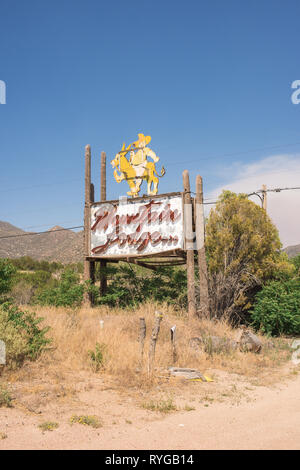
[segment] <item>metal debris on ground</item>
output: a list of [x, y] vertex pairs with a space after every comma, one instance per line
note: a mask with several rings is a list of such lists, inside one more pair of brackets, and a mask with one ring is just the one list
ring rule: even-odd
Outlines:
[[203, 375], [199, 370], [195, 369], [187, 368], [169, 367], [168, 371], [170, 375], [177, 377], [181, 377], [194, 381], [210, 382], [214, 381], [212, 379], [208, 377]]

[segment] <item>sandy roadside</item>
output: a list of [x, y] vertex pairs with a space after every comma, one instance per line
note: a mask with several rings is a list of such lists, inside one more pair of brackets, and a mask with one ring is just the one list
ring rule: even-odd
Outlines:
[[[70, 414], [63, 410], [59, 416], [60, 426], [55, 431], [42, 433], [37, 424], [39, 417], [14, 408], [10, 409], [4, 408], [0, 409], [0, 431], [5, 431], [7, 438], [0, 441], [0, 449], [149, 449], [300, 449], [300, 376], [273, 387], [256, 387], [255, 398], [250, 401], [244, 399], [238, 405], [228, 402], [206, 405], [196, 402], [192, 411], [179, 411], [166, 416], [138, 410], [130, 400], [122, 400], [112, 393], [106, 393], [106, 399], [118, 400], [119, 414], [123, 419], [98, 429], [80, 425], [70, 425], [67, 418]], [[93, 397], [93, 412], [100, 414], [105, 406], [105, 400]], [[131, 419], [124, 420], [127, 415]], [[89, 400], [86, 394], [85, 400]]]

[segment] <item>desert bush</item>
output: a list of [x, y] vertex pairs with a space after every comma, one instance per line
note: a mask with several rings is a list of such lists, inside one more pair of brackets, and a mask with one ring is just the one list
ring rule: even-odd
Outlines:
[[133, 307], [146, 301], [151, 300], [159, 302], [165, 302], [177, 308], [185, 308], [187, 305], [186, 271], [180, 268], [161, 268], [155, 271], [150, 271], [142, 268], [135, 268], [125, 265], [120, 265], [118, 268], [112, 267], [107, 268], [106, 273], [109, 281], [106, 295], [99, 297], [95, 291], [96, 299], [96, 303], [101, 304], [105, 304], [114, 307], [122, 308]]
[[296, 273], [300, 276], [300, 254], [294, 257], [290, 260], [293, 265], [294, 265]]
[[55, 287], [44, 288], [38, 292], [35, 298], [35, 303], [42, 305], [63, 306], [71, 306], [80, 305], [83, 299], [84, 285], [80, 284], [80, 279], [79, 275], [69, 268], [63, 272], [59, 281], [57, 281]]
[[58, 285], [58, 281], [52, 277], [52, 275], [49, 271], [37, 270], [38, 271], [26, 272], [17, 272], [14, 276], [14, 280], [13, 285], [11, 291], [11, 297], [17, 304], [21, 305], [25, 304], [34, 303], [36, 298], [44, 289], [50, 289], [55, 287]]
[[13, 277], [16, 271], [16, 270], [12, 264], [6, 259], [0, 259], [0, 302], [6, 300], [6, 296], [9, 292], [11, 289], [13, 281]]
[[40, 328], [39, 325], [43, 319], [30, 312], [23, 312], [17, 307], [9, 303], [4, 303], [0, 308], [0, 339], [4, 341], [6, 346], [6, 358], [8, 367], [13, 368], [21, 366], [25, 359], [36, 359], [50, 341], [46, 336], [49, 328]]
[[100, 420], [97, 416], [93, 415], [72, 415], [70, 419], [70, 424], [74, 424], [76, 423], [93, 427], [94, 428], [98, 428], [102, 427], [102, 424]]
[[151, 401], [142, 403], [142, 408], [153, 411], [155, 411], [163, 413], [169, 413], [177, 410], [177, 406], [174, 402], [172, 397], [170, 397], [166, 399], [154, 400], [156, 401], [152, 400]]
[[300, 278], [296, 278], [285, 282], [274, 281], [265, 286], [256, 296], [256, 302], [251, 312], [251, 316], [254, 327], [269, 335], [282, 335], [280, 334], [296, 335], [300, 335]]
[[99, 280], [101, 274], [105, 273], [108, 280], [107, 290], [105, 295], [100, 295], [98, 286], [94, 285], [90, 282], [80, 283], [80, 277], [78, 273], [69, 267], [62, 274], [59, 280], [51, 279], [47, 276], [41, 276], [41, 271], [32, 274], [30, 272], [21, 278], [27, 281], [36, 289], [31, 303], [35, 304], [44, 305], [72, 307], [81, 305], [83, 298], [83, 294], [85, 290], [90, 294], [93, 299], [93, 303], [100, 305], [107, 305], [111, 307], [123, 308], [134, 307], [148, 300], [168, 303], [178, 309], [185, 309], [187, 304], [186, 270], [179, 268], [162, 268], [155, 271], [151, 271], [138, 267], [133, 268], [122, 263], [119, 267], [113, 267], [109, 266], [100, 273], [98, 267], [96, 267], [96, 280]]
[[0, 384], [0, 407], [11, 407], [12, 405], [12, 398], [10, 393], [8, 389], [2, 384]]
[[11, 297], [17, 305], [29, 305], [34, 295], [34, 290], [33, 286], [29, 284], [26, 280], [21, 280], [13, 284], [11, 291]]
[[100, 370], [104, 365], [104, 356], [106, 349], [107, 349], [105, 344], [101, 343], [101, 344], [97, 342], [95, 348], [95, 350], [89, 350], [88, 352], [92, 365], [93, 370], [96, 372]]
[[53, 430], [58, 428], [59, 426], [59, 424], [57, 422], [47, 421], [38, 425], [38, 426], [43, 432], [48, 431], [53, 431]]
[[51, 262], [44, 260], [39, 261], [32, 258], [28, 256], [24, 256], [22, 257], [10, 260], [10, 262], [19, 270], [32, 271], [36, 271], [40, 270], [52, 273], [63, 269], [63, 267], [62, 263], [56, 262], [55, 261]]

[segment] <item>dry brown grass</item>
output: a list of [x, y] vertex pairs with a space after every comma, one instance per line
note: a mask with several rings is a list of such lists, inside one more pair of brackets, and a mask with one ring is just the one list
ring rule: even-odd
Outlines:
[[[189, 346], [189, 338], [207, 334], [233, 339], [237, 333], [224, 321], [196, 320], [188, 322], [186, 318], [176, 316], [175, 312], [168, 306], [159, 306], [164, 315], [156, 350], [154, 377], [148, 377], [147, 371], [149, 342], [154, 318], [155, 305], [148, 303], [132, 311], [117, 310], [105, 307], [89, 309], [85, 308], [74, 310], [64, 308], [44, 307], [30, 307], [29, 309], [36, 311], [38, 315], [44, 317], [44, 323], [51, 327], [49, 334], [53, 340], [50, 350], [43, 353], [35, 366], [45, 374], [50, 374], [55, 377], [58, 384], [68, 372], [79, 372], [88, 371], [92, 374], [94, 369], [89, 351], [95, 351], [96, 344], [105, 345], [103, 356], [103, 366], [96, 373], [111, 379], [121, 387], [150, 387], [155, 383], [155, 377], [161, 376], [168, 367], [172, 365], [172, 354], [170, 340], [170, 327], [176, 324], [177, 328], [178, 361], [176, 365], [183, 367], [197, 368], [203, 373], [212, 369], [216, 369], [243, 375], [254, 378], [269, 376], [276, 373], [280, 365], [290, 357], [290, 353], [284, 340], [273, 340], [274, 346], [270, 347], [269, 341], [265, 338], [261, 337], [265, 346], [261, 354], [248, 353], [237, 351], [209, 355], [202, 350], [195, 350]], [[139, 328], [139, 320], [141, 316], [145, 317], [147, 328], [147, 336], [144, 352], [144, 363], [141, 371], [137, 372], [140, 362], [140, 352], [138, 340]], [[100, 328], [100, 320], [104, 320], [104, 328]]]

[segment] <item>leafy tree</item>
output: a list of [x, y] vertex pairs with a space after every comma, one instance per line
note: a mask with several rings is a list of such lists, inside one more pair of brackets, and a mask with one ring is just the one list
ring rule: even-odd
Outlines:
[[213, 316], [218, 317], [224, 315], [235, 321], [244, 319], [247, 311], [251, 306], [254, 295], [260, 286], [270, 279], [287, 279], [294, 270], [291, 264], [287, 260], [287, 256], [280, 251], [281, 244], [277, 230], [264, 210], [248, 199], [246, 194], [237, 194], [224, 190], [215, 207], [211, 212], [206, 227], [206, 242], [212, 304], [211, 308]]

